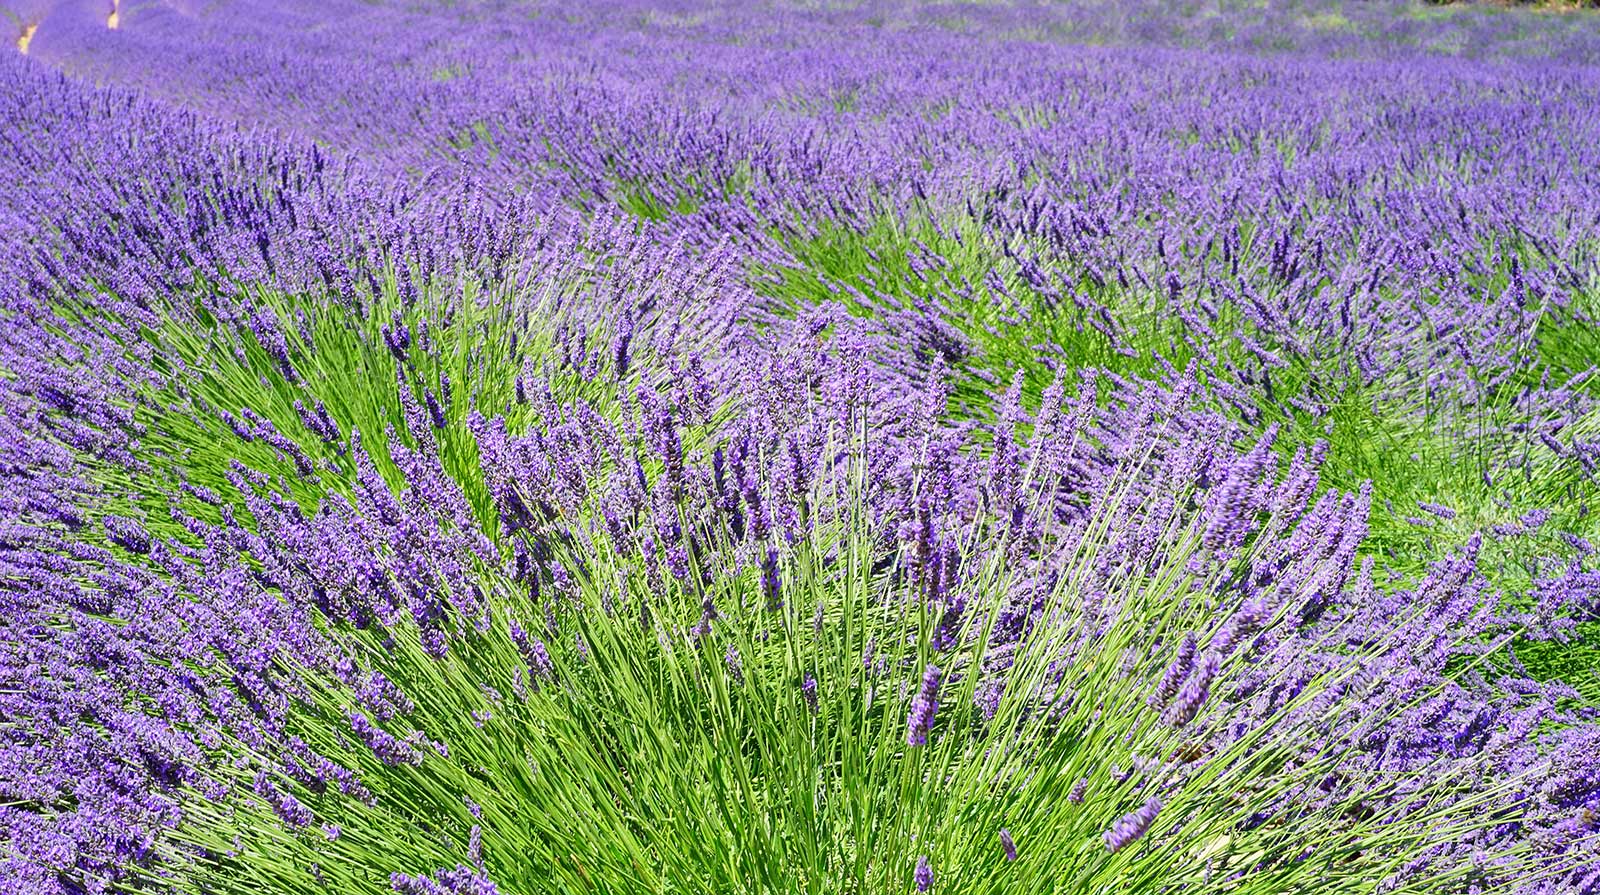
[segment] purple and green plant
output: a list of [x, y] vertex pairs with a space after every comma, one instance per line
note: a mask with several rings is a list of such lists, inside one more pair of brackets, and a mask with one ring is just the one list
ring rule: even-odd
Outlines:
[[0, 51], [0, 889], [22, 893], [1077, 892], [1600, 892], [1600, 582], [1596, 514], [1600, 33], [1592, 18], [1400, 3], [975, 5], [615, 4], [107, 4], [7, 3], [21, 52]]

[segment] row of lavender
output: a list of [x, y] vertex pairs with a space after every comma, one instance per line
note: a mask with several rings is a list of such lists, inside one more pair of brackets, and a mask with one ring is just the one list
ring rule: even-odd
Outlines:
[[[54, 47], [37, 31], [30, 51], [84, 77], [131, 83], [227, 121], [267, 121], [361, 156], [367, 169], [409, 177], [424, 194], [450, 193], [465, 176], [495, 205], [631, 209], [702, 248], [728, 242], [762, 272], [755, 288], [774, 304], [841, 299], [913, 350], [912, 368], [934, 351], [973, 373], [976, 401], [1023, 366], [1035, 398], [1059, 364], [1093, 363], [1139, 374], [1196, 361], [1217, 374], [1220, 399], [1255, 426], [1289, 422], [1309, 437], [1330, 419], [1375, 428], [1404, 455], [1437, 430], [1485, 429], [1474, 456], [1451, 456], [1451, 465], [1487, 483], [1457, 509], [1481, 527], [1515, 518], [1491, 504], [1505, 477], [1523, 476], [1539, 504], [1579, 504], [1595, 463], [1591, 389], [1568, 387], [1588, 370], [1594, 267], [1595, 76], [1591, 67], [1515, 57], [1495, 64], [1457, 59], [1268, 57], [1143, 48], [1088, 49], [1022, 40], [1049, 15], [1034, 9], [982, 24], [1011, 41], [990, 41], [865, 9], [819, 21], [787, 15], [625, 9], [600, 17], [554, 11], [392, 15], [355, 11], [319, 23], [312, 12], [196, 20], [160, 7], [130, 18], [111, 43], [90, 15], [92, 40], [59, 26]], [[1450, 502], [1423, 480], [1381, 496], [1406, 519], [1418, 501]], [[1342, 486], [1379, 475], [1376, 458], [1335, 454]], [[1351, 418], [1378, 404], [1403, 422], [1427, 416], [1424, 428]], [[1504, 16], [1499, 27], [1537, 32], [1557, 20]], [[1462, 421], [1456, 408], [1516, 404]]]
[[[1044, 11], [1013, 11], [1001, 43], [868, 9], [821, 20], [779, 12], [629, 10], [603, 22], [558, 10], [218, 12], [129, 8], [113, 36], [95, 9], [31, 10], [30, 60], [6, 59], [4, 171], [5, 570], [4, 872], [26, 890], [500, 891], [896, 888], [1288, 886], [1595, 890], [1600, 739], [1580, 691], [1529, 674], [1504, 647], [1511, 637], [1559, 638], [1595, 610], [1585, 498], [1593, 470], [1594, 120], [1597, 74], [1585, 65], [1403, 58], [1347, 62], [1025, 42], [1051, 30]], [[1371, 417], [1399, 450], [1445, 444], [1476, 490], [1386, 491], [1347, 436]], [[1406, 516], [1426, 540], [1368, 531], [1368, 512]], [[137, 90], [67, 81], [37, 63]], [[264, 115], [282, 134], [237, 133]]]

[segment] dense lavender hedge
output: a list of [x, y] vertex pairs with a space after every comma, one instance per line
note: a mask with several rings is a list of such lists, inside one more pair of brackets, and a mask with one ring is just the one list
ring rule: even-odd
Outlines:
[[1600, 569], [1594, 548], [1600, 352], [1600, 23], [1588, 18], [1405, 4], [710, 4], [22, 3], [7, 0], [19, 52], [0, 53], [0, 888], [0, 892], [903, 892], [1600, 892]]

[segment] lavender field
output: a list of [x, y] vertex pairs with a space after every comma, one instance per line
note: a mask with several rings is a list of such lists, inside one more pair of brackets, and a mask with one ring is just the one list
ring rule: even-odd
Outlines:
[[634, 893], [1165, 895], [1344, 893], [1600, 895], [1600, 112], [1600, 13], [1380, 0], [1091, 0], [1084, 2], [405, 0], [0, 0], [0, 596], [0, 895], [443, 895]]

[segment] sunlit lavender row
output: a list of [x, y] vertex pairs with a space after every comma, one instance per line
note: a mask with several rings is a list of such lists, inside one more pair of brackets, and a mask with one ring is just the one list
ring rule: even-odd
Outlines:
[[1488, 893], [1600, 895], [1600, 14], [1417, 2], [699, 3], [0, 1], [0, 585], [0, 893], [539, 895], [546, 893]]

